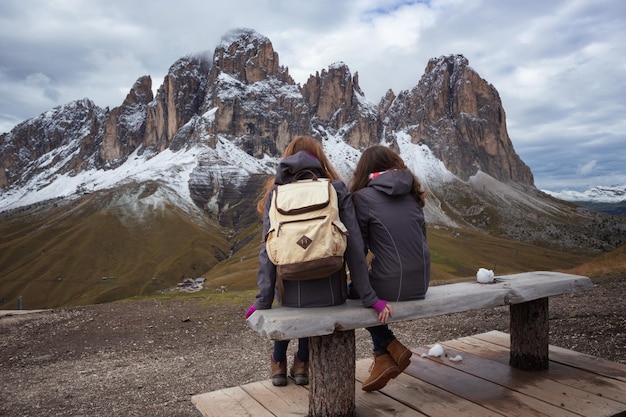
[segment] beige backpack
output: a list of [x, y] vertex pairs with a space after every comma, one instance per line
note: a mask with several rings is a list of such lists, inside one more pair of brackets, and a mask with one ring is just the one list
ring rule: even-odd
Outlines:
[[297, 180], [291, 183], [277, 186], [273, 193], [269, 214], [270, 227], [266, 239], [266, 249], [269, 259], [277, 266], [277, 280], [279, 289], [282, 289], [282, 280], [303, 280], [327, 277], [343, 268], [343, 257], [347, 244], [347, 229], [340, 220], [337, 193], [329, 179], [313, 177], [313, 179]]

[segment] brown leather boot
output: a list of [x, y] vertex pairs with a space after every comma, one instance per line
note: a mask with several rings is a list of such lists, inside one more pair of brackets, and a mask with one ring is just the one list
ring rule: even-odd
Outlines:
[[280, 362], [275, 362], [271, 354], [271, 379], [274, 386], [287, 386], [287, 370], [286, 361]]
[[398, 367], [399, 371], [398, 375], [403, 372], [409, 365], [412, 352], [396, 339], [394, 338], [390, 344], [386, 348]]
[[396, 377], [400, 372], [392, 357], [386, 353], [378, 356], [374, 355], [374, 361], [370, 370], [370, 376], [363, 382], [362, 387], [363, 391], [369, 392], [381, 389], [387, 384], [389, 380]]
[[309, 385], [309, 374], [308, 370], [309, 366], [309, 361], [304, 362], [298, 359], [297, 354], [294, 354], [294, 361], [292, 366], [290, 369], [290, 374], [293, 379], [297, 385]]

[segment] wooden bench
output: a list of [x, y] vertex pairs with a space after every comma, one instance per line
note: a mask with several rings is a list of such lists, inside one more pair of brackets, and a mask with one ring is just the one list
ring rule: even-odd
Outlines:
[[[525, 370], [548, 369], [548, 297], [593, 289], [593, 284], [588, 277], [554, 272], [539, 271], [495, 277], [494, 283], [464, 282], [430, 287], [424, 300], [392, 303], [393, 315], [390, 323], [507, 305], [510, 305], [510, 333], [511, 337], [510, 366]], [[378, 325], [377, 314], [373, 309], [363, 308], [359, 300], [348, 300], [344, 305], [320, 308], [297, 308], [277, 307], [266, 310], [258, 310], [248, 318], [248, 325], [263, 336], [273, 340], [284, 340], [310, 337], [310, 365], [309, 416], [314, 417], [341, 416], [353, 416], [355, 408], [355, 338], [354, 329]]]

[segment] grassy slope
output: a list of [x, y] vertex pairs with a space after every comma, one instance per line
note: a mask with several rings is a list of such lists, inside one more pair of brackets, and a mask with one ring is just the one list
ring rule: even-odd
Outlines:
[[[432, 281], [444, 282], [468, 279], [473, 279], [477, 271], [481, 267], [494, 270], [498, 275], [536, 270], [565, 270], [581, 264], [591, 258], [523, 243], [501, 239], [471, 231], [452, 231], [451, 229], [431, 228], [428, 232], [428, 243], [431, 251]], [[207, 286], [215, 288], [224, 285], [231, 289], [242, 290], [256, 287], [257, 258], [260, 241], [260, 231], [258, 227], [249, 229], [251, 233], [257, 233], [258, 238], [254, 239], [239, 252], [237, 256], [223, 261], [204, 275], [207, 279]]]
[[498, 275], [537, 270], [561, 270], [571, 268], [586, 261], [591, 258], [576, 254], [509, 240], [502, 239], [473, 231], [444, 229], [430, 229], [428, 241], [431, 252], [431, 261], [433, 269], [433, 279], [446, 280], [464, 277], [473, 279], [479, 268], [491, 269]]
[[617, 275], [622, 276], [626, 275], [626, 245], [623, 245], [615, 250], [596, 257], [589, 261], [565, 271], [565, 272], [587, 276], [596, 279], [600, 279], [607, 276], [613, 276]]
[[[230, 290], [254, 290], [256, 286], [257, 259], [261, 236], [260, 226], [256, 223], [234, 236], [226, 236], [224, 228], [208, 221], [203, 226], [190, 221], [188, 216], [171, 206], [146, 215], [142, 222], [128, 222], [124, 214], [102, 208], [102, 196], [89, 196], [81, 200], [49, 210], [42, 207], [0, 222], [0, 297], [5, 299], [0, 308], [15, 308], [18, 295], [23, 297], [23, 308], [49, 308], [91, 304], [153, 294], [160, 290], [172, 287], [186, 277], [206, 277], [209, 289], [225, 286]], [[595, 268], [607, 263], [611, 269], [615, 258], [623, 260], [624, 255], [607, 254], [594, 259], [580, 255], [498, 238], [466, 230], [429, 227], [428, 242], [431, 250], [433, 283], [473, 279], [477, 270], [482, 267], [494, 270], [498, 275], [535, 270], [559, 270], [588, 275], [585, 265]]]
[[228, 255], [230, 244], [219, 227], [208, 223], [201, 226], [189, 221], [187, 216], [170, 207], [150, 215], [148, 220], [128, 226], [118, 214], [104, 210], [94, 210], [93, 202], [80, 201], [55, 209], [39, 219], [31, 214], [0, 223], [0, 297], [5, 299], [0, 308], [15, 308], [17, 297], [22, 296], [24, 308], [44, 308], [101, 303], [143, 294], [151, 294], [160, 289], [171, 287], [186, 277], [198, 277]]
[[[436, 285], [453, 282], [475, 280], [475, 269], [465, 267], [465, 261], [477, 268], [482, 267], [481, 260], [498, 259], [496, 273], [500, 275], [535, 270], [552, 270], [588, 276], [595, 281], [607, 277], [626, 277], [626, 245], [606, 254], [594, 257], [585, 257], [547, 250], [543, 248], [509, 241], [505, 241], [474, 233], [464, 233], [460, 236], [453, 236], [449, 230], [429, 230], [429, 242], [432, 252], [450, 251], [448, 256], [433, 255], [433, 275], [431, 285]], [[247, 253], [254, 254], [248, 259], [241, 260], [231, 259], [223, 261], [207, 274], [209, 290], [188, 294], [173, 292], [162, 295], [155, 295], [147, 298], [201, 297], [209, 304], [222, 303], [227, 302], [246, 307], [252, 302], [255, 294], [256, 254], [258, 250], [258, 241], [245, 249]], [[223, 293], [213, 290], [221, 285], [227, 285], [230, 291]], [[468, 271], [466, 276], [459, 271]]]

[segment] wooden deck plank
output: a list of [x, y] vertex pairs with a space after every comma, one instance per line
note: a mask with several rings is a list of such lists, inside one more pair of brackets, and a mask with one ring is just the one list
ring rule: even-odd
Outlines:
[[[587, 370], [605, 376], [618, 379], [626, 382], [626, 364], [616, 362], [612, 362], [605, 359], [550, 345], [549, 348], [549, 356], [551, 360], [564, 364]], [[509, 334], [496, 331], [492, 331], [476, 335], [474, 337], [510, 348], [510, 343]]]
[[356, 410], [356, 417], [386, 417], [390, 416], [397, 417], [425, 417], [426, 415], [380, 392], [365, 392], [361, 390], [361, 383], [355, 380]]
[[[420, 412], [430, 416], [452, 417], [465, 416], [473, 416], [480, 417], [505, 415], [495, 412], [451, 393], [445, 390], [408, 375], [402, 374], [392, 381], [384, 388], [380, 392]], [[357, 360], [356, 369], [356, 379], [362, 383], [369, 375], [369, 370], [372, 359]], [[371, 395], [376, 393], [364, 393], [364, 395]], [[362, 392], [359, 383], [357, 389]]]
[[[486, 378], [481, 374], [480, 368], [490, 368], [488, 363], [483, 364], [477, 361], [473, 363], [465, 360], [461, 362], [452, 362], [446, 359], [420, 356], [427, 353], [428, 348], [422, 347], [412, 350], [418, 354], [413, 356], [410, 365], [405, 372], [410, 375], [432, 384], [457, 396], [474, 402], [499, 413], [509, 416], [513, 415], [555, 417], [567, 417], [580, 416], [574, 410], [566, 410], [554, 404], [546, 403], [532, 395], [509, 388], [506, 383], [508, 379], [512, 379], [513, 375], [505, 372], [499, 375], [490, 376]], [[489, 375], [493, 369], [488, 369]]]
[[273, 415], [278, 415], [288, 417], [306, 417], [308, 413], [308, 399], [309, 393], [308, 389], [293, 383], [293, 381], [286, 386], [277, 388], [273, 386], [270, 379], [241, 386], [244, 391], [267, 409], [271, 411]]
[[[502, 363], [477, 356], [480, 352], [476, 347], [468, 344], [463, 344], [464, 351], [449, 347], [455, 344], [454, 341], [441, 343], [447, 347], [446, 352], [450, 358], [460, 354], [464, 360], [460, 362], [453, 362], [446, 358], [437, 358], [429, 357], [430, 360], [454, 369], [458, 369], [477, 377], [486, 379], [506, 389], [554, 406], [572, 413], [587, 416], [611, 416], [622, 411], [624, 404], [604, 397], [600, 397], [583, 390], [560, 383], [550, 378], [550, 370], [538, 371], [523, 371]], [[427, 348], [419, 348], [418, 353], [427, 353]], [[551, 410], [547, 415], [553, 415]]]
[[[582, 369], [562, 364], [551, 360], [547, 377], [558, 382], [587, 391], [593, 395], [601, 396], [626, 404], [626, 382], [616, 379], [607, 377]], [[464, 351], [463, 345], [468, 344], [473, 346], [477, 349], [476, 353], [482, 358], [496, 361], [507, 366], [509, 359], [509, 350], [503, 346], [489, 342], [470, 336], [455, 340], [442, 343], [446, 346], [450, 346]]]
[[[356, 417], [374, 417], [393, 416], [397, 417], [452, 416], [556, 416], [626, 416], [626, 376], [620, 365], [567, 350], [550, 346], [550, 367], [547, 371], [527, 372], [509, 367], [508, 333], [488, 332], [441, 343], [448, 353], [448, 358], [421, 357], [428, 347], [415, 347], [411, 366], [379, 392], [368, 393], [361, 391], [361, 383], [369, 374], [370, 359], [359, 360], [356, 364]], [[291, 378], [287, 387], [274, 387], [269, 379], [263, 381], [192, 396], [192, 401], [204, 417], [302, 417], [308, 414], [308, 389], [294, 384]], [[458, 353], [464, 358], [461, 362], [449, 361]], [[564, 362], [554, 361], [555, 356]]]
[[211, 392], [192, 396], [192, 400], [203, 416], [208, 417], [274, 417], [275, 415], [266, 409], [240, 387], [232, 387]]

